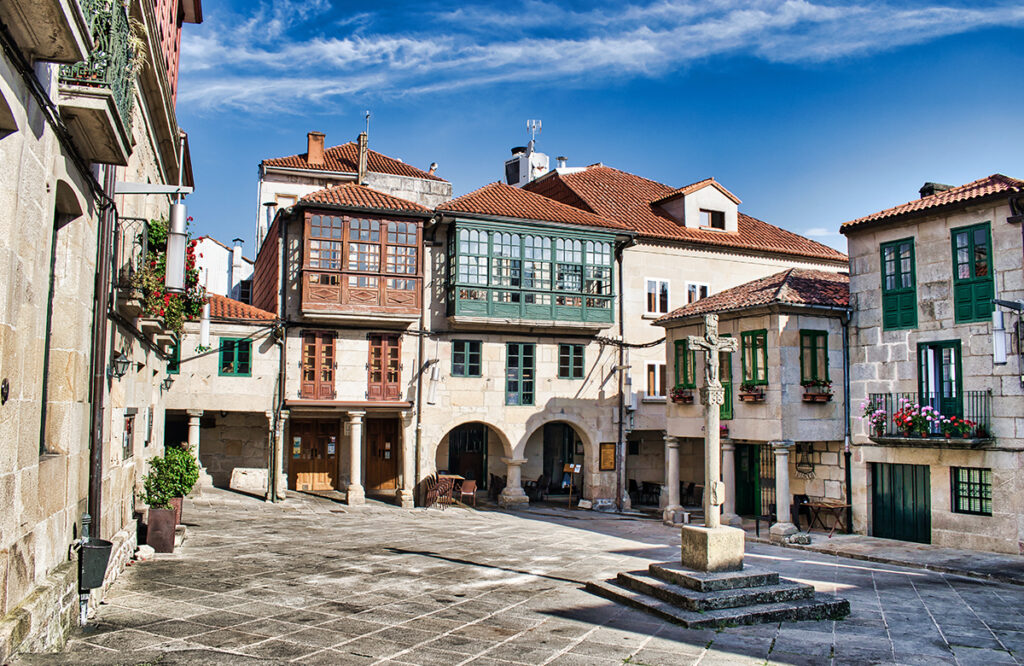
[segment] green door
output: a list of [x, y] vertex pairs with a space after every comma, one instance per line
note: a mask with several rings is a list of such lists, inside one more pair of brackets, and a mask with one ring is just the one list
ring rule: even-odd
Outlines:
[[945, 416], [963, 417], [962, 378], [960, 340], [950, 341], [919, 343], [918, 348], [920, 405], [929, 404]]
[[873, 536], [930, 544], [930, 468], [926, 465], [872, 463], [872, 498]]
[[736, 487], [735, 491], [736, 499], [736, 514], [743, 516], [751, 516], [760, 515], [760, 483], [758, 445], [752, 445], [736, 444], [735, 459], [736, 471], [735, 475]]

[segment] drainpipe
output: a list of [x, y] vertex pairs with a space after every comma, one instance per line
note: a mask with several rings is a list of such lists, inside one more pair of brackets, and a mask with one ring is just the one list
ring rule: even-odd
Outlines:
[[[422, 477], [421, 453], [422, 447], [422, 428], [423, 382], [426, 329], [424, 311], [429, 300], [429, 286], [427, 280], [426, 262], [427, 258], [424, 253], [423, 282], [421, 292], [421, 305], [419, 323], [416, 391], [415, 414], [415, 459], [414, 500], [423, 503], [423, 498], [419, 498], [419, 482]], [[441, 218], [437, 218], [431, 230], [430, 243], [424, 243], [424, 249], [435, 247], [437, 229]], [[434, 279], [431, 272], [431, 282]]]
[[105, 167], [103, 186], [107, 199], [100, 207], [93, 316], [92, 321], [90, 402], [91, 406], [90, 423], [89, 488], [88, 508], [95, 537], [102, 537], [102, 523], [101, 519], [102, 503], [103, 448], [103, 417], [107, 360], [106, 351], [108, 325], [109, 293], [107, 286], [110, 281], [112, 253], [112, 233], [116, 212], [112, 201], [109, 197], [115, 186], [115, 167]]
[[[287, 277], [287, 216], [280, 210], [279, 217], [280, 287], [278, 301], [278, 317], [282, 327], [281, 346], [279, 355], [278, 386], [278, 405], [275, 426], [275, 437], [281, 431], [280, 424], [284, 407], [286, 391], [287, 345], [287, 320], [286, 311]], [[269, 475], [272, 480], [271, 502], [278, 502], [279, 474], [279, 469], [283, 464], [283, 459], [277, 460], [277, 451], [279, 446], [284, 451], [284, 441], [272, 443], [273, 452], [271, 458], [273, 462], [273, 467]]]
[[619, 322], [618, 369], [618, 428], [616, 450], [616, 507], [618, 512], [622, 512], [624, 508], [624, 501], [623, 496], [625, 485], [625, 428], [624, 424], [626, 412], [625, 383], [625, 375], [628, 371], [625, 364], [624, 302], [623, 255], [624, 249], [632, 242], [627, 242], [617, 245], [616, 250], [616, 262], [618, 266], [618, 318]]
[[844, 475], [846, 499], [848, 506], [846, 510], [846, 521], [847, 534], [852, 534], [852, 476], [851, 463], [852, 457], [851, 446], [850, 375], [849, 348], [849, 336], [850, 310], [840, 318], [843, 329], [843, 371], [844, 393]]

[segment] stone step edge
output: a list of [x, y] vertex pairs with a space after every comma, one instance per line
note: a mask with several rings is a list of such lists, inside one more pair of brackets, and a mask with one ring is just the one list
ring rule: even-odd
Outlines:
[[649, 574], [668, 583], [703, 593], [723, 590], [759, 587], [779, 584], [780, 578], [777, 572], [745, 565], [744, 570], [737, 572], [724, 572], [716, 574], [709, 574], [686, 569], [675, 563], [651, 563], [648, 567]]
[[749, 606], [758, 604], [793, 601], [811, 598], [816, 594], [812, 585], [785, 580], [775, 585], [768, 585], [701, 592], [673, 584], [652, 576], [643, 571], [619, 573], [616, 579], [617, 584], [637, 592], [695, 612]]
[[654, 598], [627, 589], [607, 581], [588, 581], [584, 587], [590, 593], [649, 613], [667, 621], [689, 628], [715, 628], [723, 626], [809, 620], [838, 620], [850, 615], [849, 601], [816, 594], [814, 598], [791, 602], [755, 605], [742, 609], [729, 609], [701, 612], [686, 611]]

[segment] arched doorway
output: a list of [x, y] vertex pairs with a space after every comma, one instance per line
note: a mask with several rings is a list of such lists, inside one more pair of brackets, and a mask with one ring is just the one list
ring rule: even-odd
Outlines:
[[472, 422], [458, 426], [449, 432], [439, 445], [435, 457], [436, 469], [440, 472], [446, 472], [459, 475], [467, 479], [476, 480], [478, 488], [486, 490], [491, 475], [504, 476], [506, 468], [501, 459], [505, 454], [501, 440], [494, 431], [482, 422]]
[[[524, 484], [543, 482], [547, 495], [568, 495], [572, 485], [572, 495], [580, 498], [585, 458], [583, 441], [572, 425], [562, 422], [545, 423], [528, 438], [523, 454], [527, 461], [523, 466], [522, 476]], [[572, 476], [564, 470], [567, 464], [580, 465], [581, 473]]]

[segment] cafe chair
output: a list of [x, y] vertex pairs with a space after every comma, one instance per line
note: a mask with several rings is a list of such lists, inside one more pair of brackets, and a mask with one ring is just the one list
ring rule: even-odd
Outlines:
[[472, 498], [474, 508], [475, 508], [476, 492], [477, 490], [476, 481], [468, 479], [462, 482], [459, 494], [460, 502], [467, 496]]

